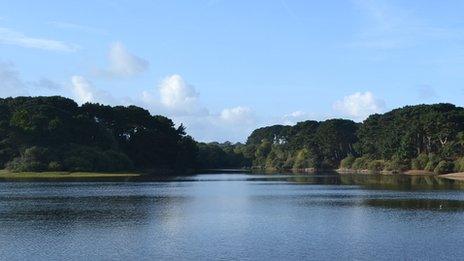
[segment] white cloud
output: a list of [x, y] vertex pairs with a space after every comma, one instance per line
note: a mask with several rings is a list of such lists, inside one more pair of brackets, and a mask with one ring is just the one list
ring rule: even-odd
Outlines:
[[374, 96], [371, 92], [368, 91], [363, 93], [357, 92], [351, 95], [345, 97], [341, 100], [335, 102], [333, 106], [334, 110], [339, 112], [346, 116], [353, 118], [355, 120], [362, 120], [371, 114], [375, 113], [379, 113], [383, 111], [385, 106], [384, 101], [376, 98]]
[[161, 103], [170, 108], [177, 109], [188, 109], [197, 104], [198, 94], [195, 90], [193, 86], [187, 84], [180, 75], [175, 74], [167, 77], [163, 80], [159, 88], [161, 97]]
[[94, 87], [91, 82], [90, 82], [83, 76], [76, 75], [71, 77], [71, 89], [77, 102], [81, 104], [89, 102], [98, 102], [108, 104], [114, 103], [114, 98], [108, 92], [100, 90]]
[[217, 113], [211, 113], [208, 109], [201, 105], [199, 98], [199, 94], [192, 85], [188, 84], [180, 75], [175, 74], [166, 77], [160, 83], [156, 89], [149, 91], [143, 91], [137, 99], [125, 99], [112, 97], [109, 93], [98, 89], [88, 80], [85, 77], [76, 75], [71, 78], [71, 90], [73, 94], [73, 98], [80, 104], [88, 102], [95, 102], [114, 105], [117, 104], [134, 104], [148, 109], [152, 114], [159, 115], [164, 115], [172, 119], [177, 125], [184, 124], [187, 128], [187, 133], [191, 135], [196, 139], [200, 141], [243, 141], [251, 132], [256, 126], [257, 121], [251, 108], [244, 106], [238, 106], [224, 109]]
[[29, 48], [41, 49], [46, 50], [57, 51], [72, 52], [77, 50], [79, 48], [75, 45], [70, 44], [60, 41], [55, 40], [40, 38], [35, 38], [27, 36], [20, 32], [15, 31], [7, 28], [0, 27], [0, 43], [3, 44], [14, 45]]
[[101, 70], [97, 70], [97, 75], [113, 78], [114, 77], [130, 77], [142, 73], [147, 70], [149, 66], [149, 62], [129, 52], [121, 42], [115, 42], [110, 46], [110, 50], [108, 55], [109, 65], [108, 69]]
[[208, 110], [199, 103], [199, 94], [192, 85], [188, 84], [180, 75], [175, 74], [166, 77], [162, 80], [157, 89], [158, 93], [154, 93], [150, 91], [146, 91], [142, 93], [142, 100], [146, 103], [150, 104], [170, 115], [175, 116], [198, 115], [205, 115], [209, 114]]
[[293, 125], [299, 122], [307, 120], [314, 118], [315, 115], [299, 110], [284, 115], [280, 120], [284, 125]]
[[24, 95], [28, 95], [27, 89], [25, 84], [20, 77], [18, 72], [12, 63], [4, 62], [0, 62], [0, 97], [6, 97]]
[[231, 124], [236, 124], [247, 125], [252, 124], [255, 122], [253, 114], [251, 109], [247, 107], [241, 106], [236, 106], [238, 107], [231, 108], [227, 108], [222, 110], [220, 115], [220, 119], [226, 123]]

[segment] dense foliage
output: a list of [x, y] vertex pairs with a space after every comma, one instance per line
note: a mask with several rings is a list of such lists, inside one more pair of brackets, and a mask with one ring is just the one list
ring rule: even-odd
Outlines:
[[400, 171], [412, 169], [440, 173], [455, 171], [464, 171], [464, 109], [450, 104], [408, 106], [382, 114], [374, 114], [367, 118], [361, 125], [348, 120], [334, 119], [321, 122], [311, 121], [300, 122], [294, 126], [277, 125], [258, 129], [253, 132], [248, 139], [246, 146], [253, 163], [255, 167], [270, 169], [299, 169], [312, 168], [317, 169], [338, 168], [379, 171]]
[[236, 168], [247, 167], [251, 166], [251, 161], [249, 156], [247, 156], [245, 151], [246, 147], [245, 145], [240, 143], [232, 144], [229, 142], [221, 143], [213, 142], [211, 143], [198, 143], [198, 147], [199, 151], [197, 161], [197, 167], [201, 169], [231, 169]]
[[332, 119], [321, 122], [313, 121], [307, 121], [298, 123], [294, 126], [286, 126], [278, 125], [257, 129], [248, 138], [247, 143], [248, 151], [254, 151], [254, 153], [248, 153], [252, 158], [253, 165], [258, 168], [275, 169], [307, 169], [336, 168], [342, 159], [351, 154], [355, 154], [354, 145], [357, 141], [356, 133], [360, 125], [350, 120], [336, 119]]
[[341, 119], [332, 119], [320, 122], [308, 120], [292, 126], [277, 125], [260, 128], [252, 132], [245, 143], [198, 143], [185, 133], [185, 129], [182, 125], [176, 128], [171, 120], [162, 116], [153, 116], [147, 110], [134, 106], [108, 106], [89, 103], [79, 106], [71, 99], [55, 96], [51, 97], [23, 97], [0, 99], [0, 165], [14, 171], [36, 171], [57, 170], [80, 171], [116, 171], [140, 169], [147, 170], [171, 170], [231, 168], [252, 167], [262, 169], [332, 169], [336, 168], [379, 171], [421, 170], [439, 173], [464, 170], [464, 109], [450, 104], [443, 104], [408, 106], [385, 113], [371, 115], [362, 123]]
[[162, 116], [152, 116], [147, 110], [134, 106], [125, 107], [121, 106], [111, 107], [98, 104], [85, 104], [79, 107], [73, 100], [57, 97], [23, 97], [0, 99], [0, 164], [14, 171], [33, 171], [56, 170], [83, 171], [116, 171], [136, 169], [182, 169], [195, 167], [198, 149], [194, 140], [185, 134], [183, 126], [176, 128], [171, 120]]

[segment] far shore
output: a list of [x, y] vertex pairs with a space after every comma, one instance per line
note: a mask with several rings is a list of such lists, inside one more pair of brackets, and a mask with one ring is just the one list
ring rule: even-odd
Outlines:
[[448, 174], [440, 175], [440, 177], [450, 179], [464, 181], [464, 172], [461, 172], [457, 173], [452, 173]]
[[125, 178], [138, 177], [143, 174], [137, 173], [112, 173], [90, 172], [66, 172], [62, 171], [56, 172], [20, 172], [16, 173], [5, 170], [0, 170], [0, 180], [9, 180], [13, 181], [18, 180], [65, 180], [86, 179], [90, 180], [95, 179], [101, 180], [102, 179], [121, 179]]
[[390, 175], [394, 175], [398, 174], [414, 176], [439, 176], [436, 173], [424, 170], [409, 170], [401, 172], [393, 171], [387, 171], [383, 170], [383, 171], [362, 170], [343, 169], [337, 169], [335, 171], [341, 174], [373, 174]]
[[[64, 181], [71, 180], [79, 181], [84, 180], [88, 181], [129, 180], [144, 180], [149, 177], [153, 178], [165, 176], [163, 175], [147, 175], [143, 173], [130, 172], [118, 173], [92, 172], [68, 172], [64, 171], [48, 172], [11, 172], [7, 170], [0, 170], [0, 181], [58, 181], [62, 180]], [[432, 172], [421, 170], [409, 170], [404, 172], [398, 173], [391, 171], [385, 171], [375, 172], [368, 170], [360, 170], [338, 169], [336, 170], [331, 170], [342, 175], [347, 174], [376, 175], [397, 175], [422, 176], [432, 176], [449, 179], [464, 181], [464, 172], [444, 174], [439, 175]], [[225, 170], [219, 170], [232, 173], [245, 172], [249, 171], [241, 169], [229, 169]], [[317, 171], [304, 171], [300, 170], [296, 171], [295, 170], [291, 173], [317, 173]], [[220, 171], [216, 169], [217, 170], [209, 170], [211, 172]], [[209, 172], [206, 169], [202, 171]]]

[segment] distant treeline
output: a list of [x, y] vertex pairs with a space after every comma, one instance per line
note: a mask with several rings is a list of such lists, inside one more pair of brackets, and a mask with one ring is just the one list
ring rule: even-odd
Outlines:
[[389, 171], [422, 170], [431, 172], [442, 173], [457, 171], [464, 171], [464, 117], [464, 109], [450, 104], [408, 106], [382, 114], [373, 114], [362, 123], [356, 123], [350, 120], [338, 119], [332, 119], [320, 122], [316, 121], [308, 121], [300, 122], [293, 126], [276, 125], [257, 129], [249, 136], [245, 146], [240, 144], [226, 149], [238, 154], [245, 159], [244, 163], [259, 169], [294, 169], [298, 170], [307, 169], [333, 169], [340, 168], [356, 170]]
[[79, 106], [72, 100], [58, 96], [48, 97], [23, 97], [0, 99], [0, 165], [13, 171], [44, 171], [48, 170], [87, 171], [165, 170], [178, 171], [201, 169], [248, 167], [279, 170], [288, 169], [334, 169], [338, 168], [379, 171], [383, 170], [400, 171], [412, 169], [432, 171], [439, 173], [464, 170], [464, 108], [446, 104], [408, 106], [383, 114], [373, 114], [361, 124], [350, 120], [334, 119], [323, 121], [304, 121], [292, 126], [277, 125], [256, 129], [248, 138], [246, 144], [216, 143], [198, 143], [187, 135], [183, 126], [176, 127], [171, 119], [161, 116], [153, 116], [147, 110], [134, 106], [108, 106], [89, 103]]
[[118, 171], [139, 169], [150, 170], [183, 170], [196, 167], [198, 148], [195, 141], [191, 137], [186, 135], [183, 126], [176, 128], [171, 120], [162, 116], [152, 116], [147, 110], [134, 106], [125, 107], [121, 106], [112, 107], [89, 103], [79, 106], [71, 99], [55, 96], [53, 97], [23, 97], [0, 99], [0, 165], [14, 171], [40, 171], [51, 170], [86, 171]]

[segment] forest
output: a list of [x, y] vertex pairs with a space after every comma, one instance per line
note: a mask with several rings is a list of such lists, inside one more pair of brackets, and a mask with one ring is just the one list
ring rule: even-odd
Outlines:
[[242, 154], [251, 161], [254, 168], [265, 169], [323, 170], [334, 169], [382, 171], [399, 172], [409, 170], [422, 170], [427, 172], [444, 173], [464, 171], [464, 109], [451, 104], [442, 104], [407, 106], [382, 114], [374, 114], [370, 116], [362, 123], [356, 123], [350, 120], [338, 119], [330, 119], [322, 122], [312, 121], [300, 122], [293, 126], [276, 125], [262, 128], [255, 130], [248, 138], [245, 146], [236, 147]]
[[116, 171], [140, 169], [149, 170], [161, 169], [172, 170], [181, 170], [194, 168], [198, 149], [194, 140], [186, 134], [183, 125], [176, 128], [171, 120], [162, 116], [152, 116], [147, 110], [134, 106], [123, 107], [119, 106], [113, 107], [96, 104], [86, 104], [79, 106], [71, 99], [56, 96], [52, 97], [23, 97], [0, 99], [0, 164], [12, 171], [56, 171], [60, 170], [75, 171]]
[[187, 135], [183, 125], [176, 127], [172, 120], [163, 116], [152, 115], [145, 109], [134, 106], [111, 106], [89, 103], [80, 106], [73, 100], [57, 96], [47, 97], [23, 97], [0, 99], [0, 165], [13, 172], [34, 171], [98, 171], [102, 172], [140, 170], [148, 173], [163, 170], [178, 172], [199, 169], [250, 168], [262, 170], [294, 170], [298, 171], [338, 169], [384, 171], [424, 170], [428, 172], [443, 173], [464, 170], [464, 109], [451, 104], [442, 104], [407, 106], [382, 114], [373, 114], [361, 123], [343, 119], [331, 119], [323, 121], [302, 121], [293, 126], [277, 125], [260, 128], [252, 132], [245, 143], [201, 143]]

